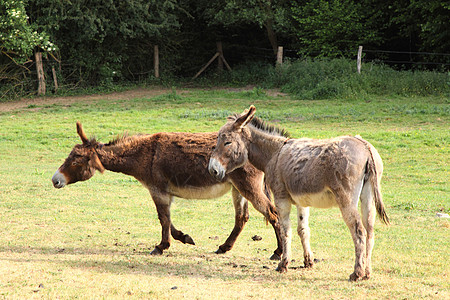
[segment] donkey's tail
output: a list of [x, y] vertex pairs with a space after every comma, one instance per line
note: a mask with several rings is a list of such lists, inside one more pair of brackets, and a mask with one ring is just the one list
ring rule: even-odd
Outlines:
[[370, 180], [373, 190], [374, 200], [377, 213], [381, 221], [387, 225], [390, 225], [389, 219], [385, 210], [382, 198], [380, 183], [378, 178], [378, 172], [383, 170], [377, 170], [377, 167], [375, 161], [373, 150], [377, 151], [371, 144], [363, 139], [359, 136], [356, 136], [357, 139], [363, 142], [366, 146], [370, 154], [366, 166], [366, 172], [365, 181]]
[[368, 160], [371, 160], [371, 162], [368, 161], [368, 171], [369, 179], [373, 188], [373, 192], [374, 196], [376, 210], [379, 217], [381, 221], [387, 225], [389, 225], [390, 224], [389, 219], [385, 210], [380, 189], [380, 186], [378, 180], [376, 167], [373, 160], [373, 156]]

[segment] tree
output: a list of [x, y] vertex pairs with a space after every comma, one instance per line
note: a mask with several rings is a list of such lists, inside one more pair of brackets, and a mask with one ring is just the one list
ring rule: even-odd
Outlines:
[[48, 33], [41, 31], [40, 33], [34, 23], [30, 25], [28, 16], [26, 12], [24, 1], [20, 0], [0, 0], [0, 47], [2, 55], [6, 56], [16, 64], [21, 65], [28, 61], [33, 54], [33, 51], [38, 48], [45, 52], [51, 52], [56, 51], [56, 46], [51, 42]]
[[296, 23], [295, 33], [297, 37], [301, 54], [313, 56], [335, 57], [348, 56], [347, 52], [351, 49], [356, 49], [358, 45], [365, 44], [368, 42], [373, 43], [379, 39], [376, 28], [368, 28], [363, 7], [359, 2], [348, 0], [333, 0], [329, 1], [323, 0], [314, 0], [312, 1], [300, 1], [292, 5], [292, 16]]
[[147, 58], [152, 55], [153, 45], [163, 42], [166, 36], [179, 27], [177, 0], [120, 0], [116, 1], [106, 0], [93, 1], [85, 0], [68, 2], [61, 0], [28, 0], [27, 8], [30, 12], [30, 18], [33, 22], [46, 29], [59, 46], [61, 58], [65, 64], [66, 73], [73, 77], [71, 81], [83, 81], [90, 84], [95, 83], [111, 83], [115, 79], [124, 79], [128, 76], [132, 77], [134, 72], [152, 69], [152, 60]]
[[400, 28], [401, 36], [410, 40], [415, 37], [416, 45], [411, 45], [418, 50], [447, 53], [450, 51], [450, 32], [449, 28], [450, 20], [450, 2], [446, 2], [437, 0], [422, 1], [416, 0], [411, 0], [403, 5], [393, 4], [395, 14], [391, 16], [392, 23], [397, 24]]
[[218, 24], [226, 27], [243, 25], [244, 24], [256, 24], [262, 28], [263, 26], [267, 32], [267, 36], [274, 53], [277, 53], [278, 43], [278, 34], [284, 29], [289, 27], [289, 5], [290, 1], [284, 0], [237, 0], [229, 1], [224, 0], [220, 1], [208, 1], [206, 12], [208, 15], [210, 20], [210, 24]]

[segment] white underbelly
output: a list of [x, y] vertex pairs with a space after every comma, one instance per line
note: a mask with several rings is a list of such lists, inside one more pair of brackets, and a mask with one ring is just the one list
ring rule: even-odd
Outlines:
[[324, 190], [318, 193], [309, 194], [295, 195], [291, 195], [295, 203], [303, 207], [325, 208], [329, 208], [337, 205], [336, 199], [334, 193], [330, 189], [326, 188]]
[[208, 199], [220, 197], [226, 193], [231, 189], [231, 184], [227, 182], [225, 183], [215, 184], [215, 185], [204, 187], [179, 187], [169, 184], [168, 191], [171, 194], [177, 197], [187, 199]]

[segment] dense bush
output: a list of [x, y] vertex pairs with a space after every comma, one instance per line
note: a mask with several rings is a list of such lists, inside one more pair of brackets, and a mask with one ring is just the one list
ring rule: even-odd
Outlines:
[[392, 69], [388, 66], [372, 63], [363, 63], [361, 75], [356, 72], [356, 61], [345, 59], [302, 59], [285, 62], [282, 66], [276, 67], [271, 64], [258, 62], [252, 62], [239, 65], [233, 68], [232, 72], [225, 72], [218, 74], [213, 71], [203, 75], [195, 81], [196, 85], [201, 87], [208, 86], [245, 86], [252, 85], [257, 87], [255, 91], [259, 88], [271, 89], [275, 88], [295, 96], [300, 99], [363, 98], [367, 96], [411, 96], [450, 95], [450, 73], [431, 71], [412, 71], [408, 70], [402, 71]]

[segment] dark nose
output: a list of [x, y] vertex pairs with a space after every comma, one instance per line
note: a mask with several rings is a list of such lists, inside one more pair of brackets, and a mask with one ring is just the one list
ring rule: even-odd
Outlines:
[[217, 169], [216, 171], [216, 169], [212, 167], [209, 171], [212, 176], [217, 177], [219, 173]]

